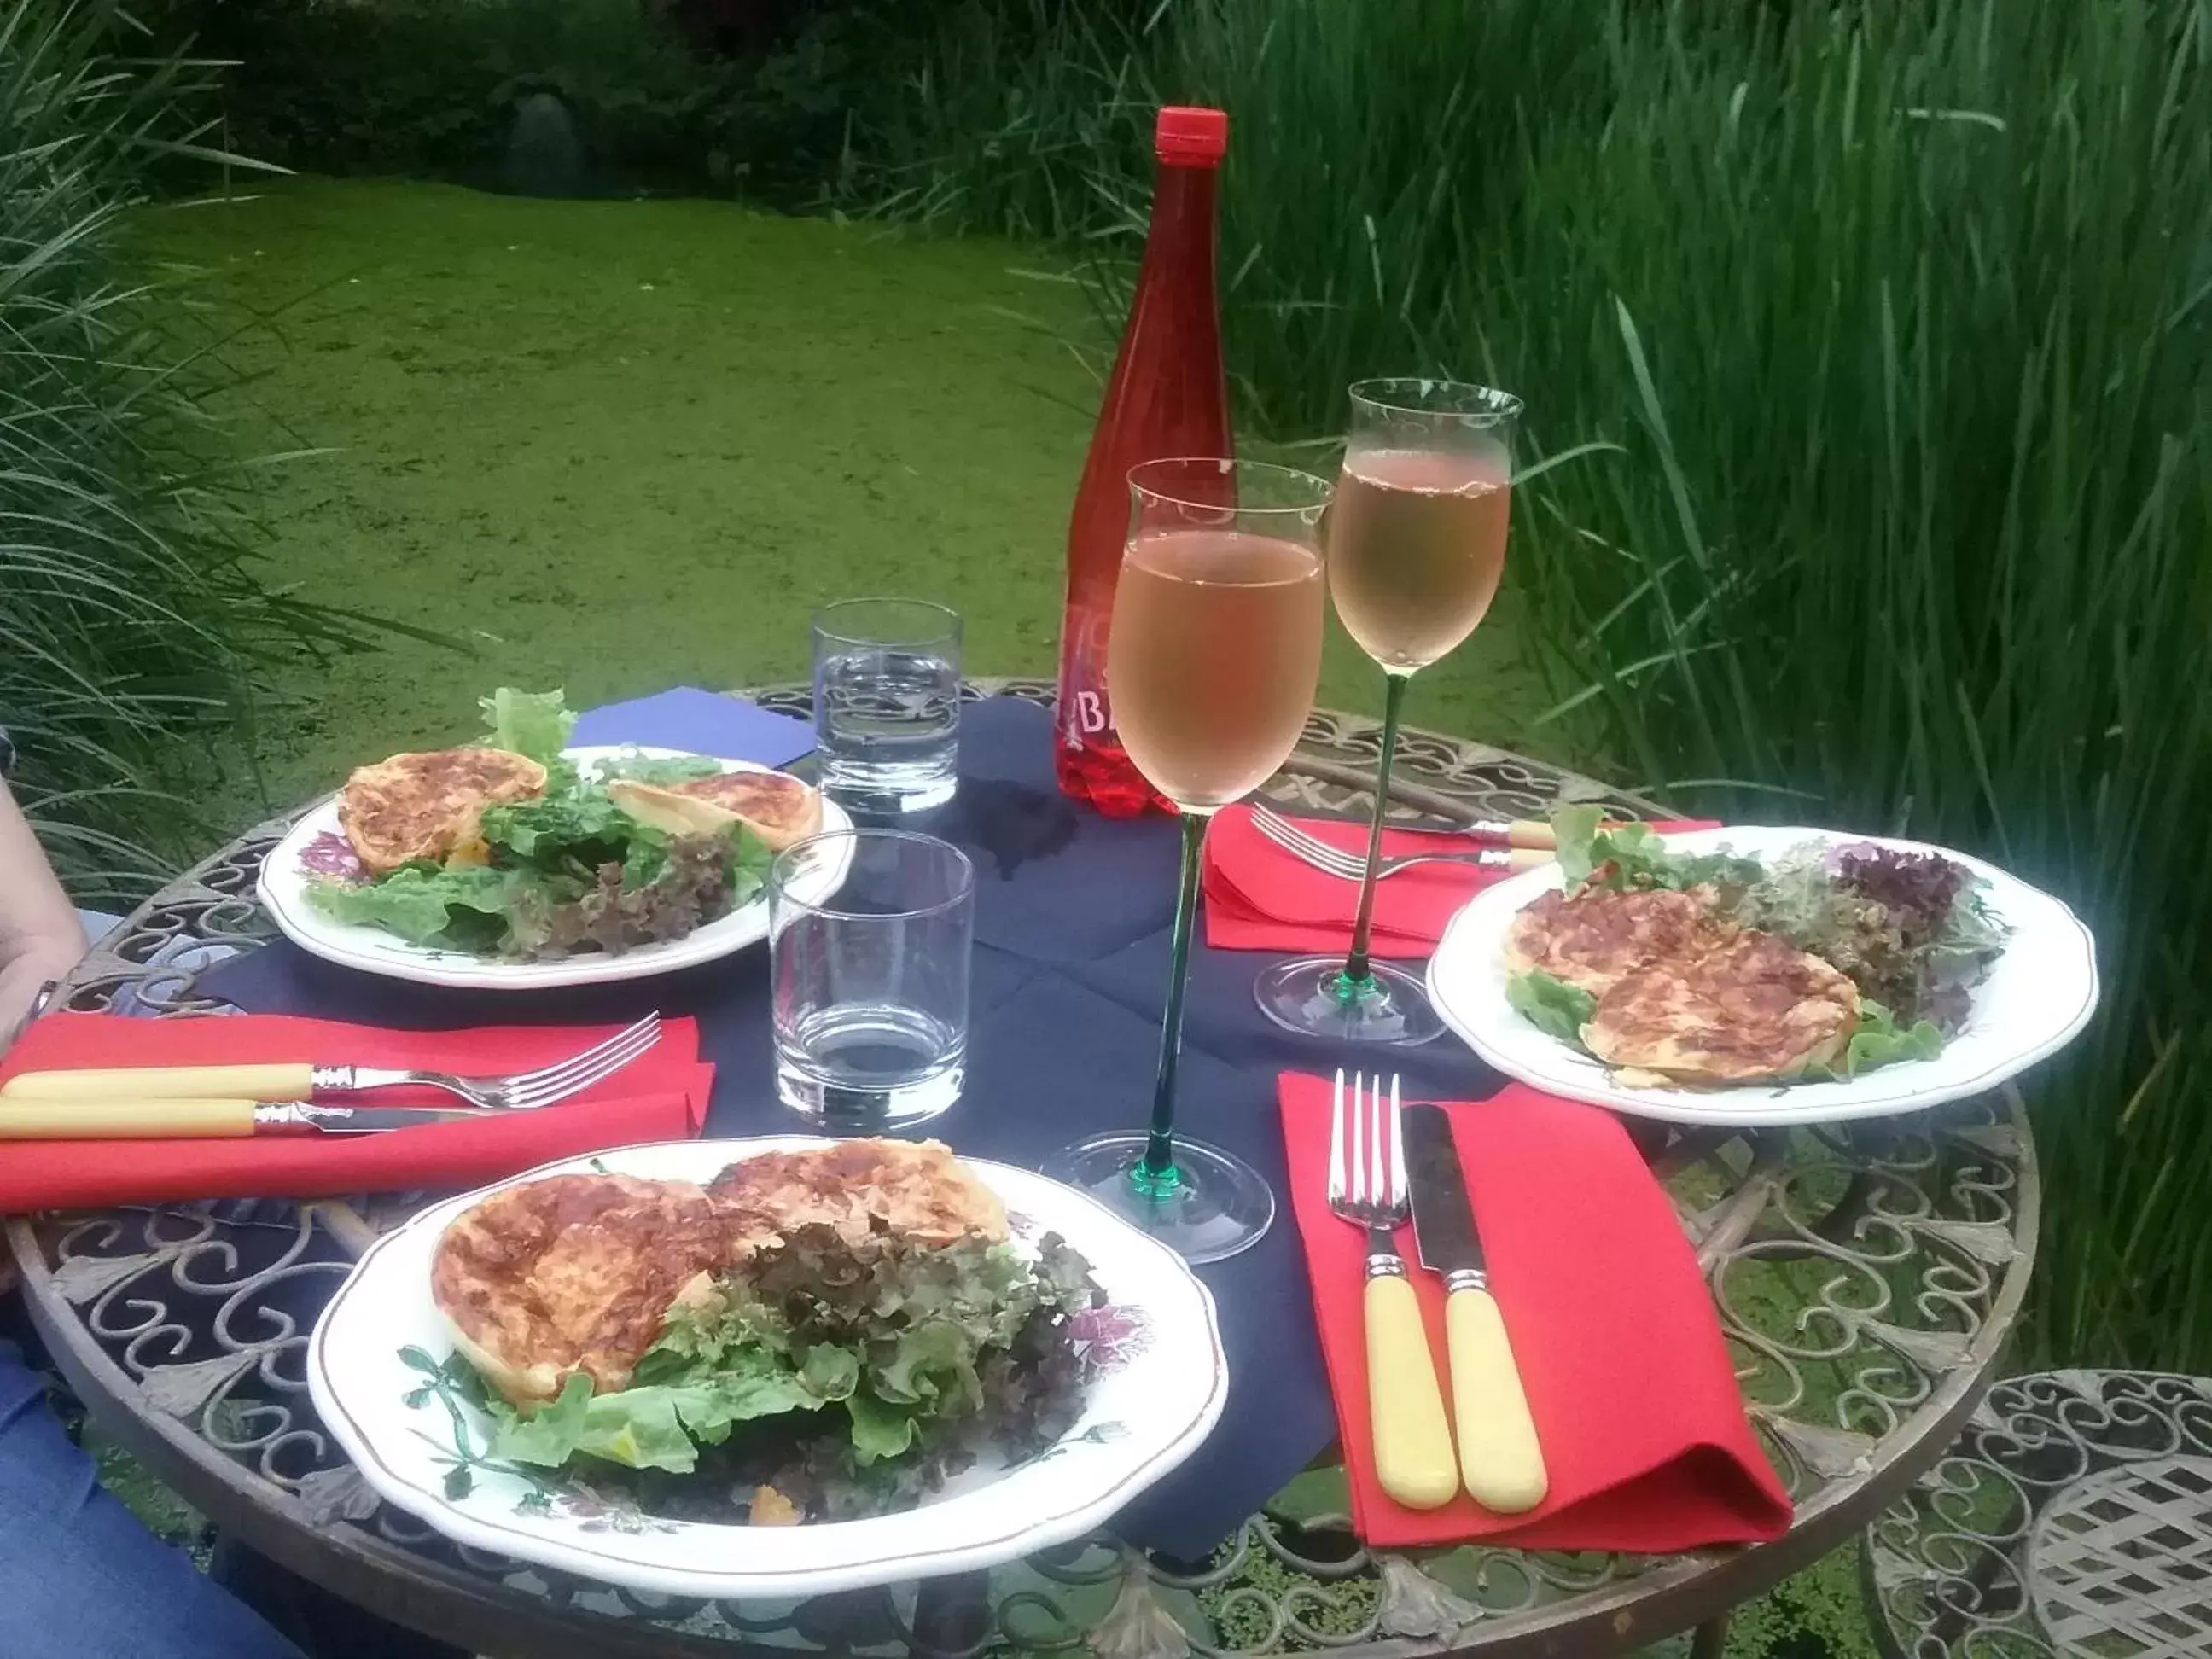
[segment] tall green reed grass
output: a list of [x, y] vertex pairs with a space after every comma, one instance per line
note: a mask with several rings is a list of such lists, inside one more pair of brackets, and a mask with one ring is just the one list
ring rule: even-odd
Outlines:
[[[2058, 9], [1952, 0], [1926, 7], [1811, 13], [1739, 40], [1620, 35], [1640, 64], [1601, 128], [1553, 137], [1508, 234], [1462, 244], [1460, 264], [1492, 279], [1464, 291], [1463, 357], [1494, 361], [1553, 413], [1547, 435], [1615, 438], [1626, 452], [1550, 474], [1523, 521], [1522, 566], [1576, 716], [1619, 766], [1717, 810], [1912, 834], [1985, 853], [2069, 898], [2098, 933], [2107, 1001], [2089, 1034], [2030, 1084], [2052, 1207], [2035, 1294], [2039, 1343], [2062, 1358], [2212, 1364], [2212, 875], [2203, 860], [2212, 799], [2212, 684], [2198, 666], [2212, 624], [2212, 40], [2203, 5], [2154, 0]], [[1697, 781], [1723, 778], [1789, 790], [1781, 797]]]
[[344, 618], [292, 601], [258, 580], [250, 468], [236, 458], [215, 413], [225, 376], [210, 341], [196, 334], [178, 290], [132, 274], [118, 247], [148, 167], [200, 168], [220, 160], [198, 114], [212, 89], [214, 66], [172, 58], [134, 58], [142, 41], [129, 15], [103, 0], [16, 0], [0, 10], [0, 716], [20, 754], [13, 785], [75, 892], [87, 901], [126, 897], [204, 846], [210, 834], [185, 802], [217, 763], [249, 764], [251, 729], [272, 668], [343, 646], [356, 630]]
[[945, 54], [903, 131], [857, 173], [898, 210], [941, 224], [1052, 235], [1087, 257], [1107, 299], [1143, 220], [1145, 122], [1163, 99], [1218, 99], [1233, 116], [1224, 210], [1224, 324], [1249, 429], [1293, 441], [1334, 431], [1346, 380], [1419, 368], [1490, 377], [1525, 394], [1542, 451], [1617, 445], [1548, 471], [1517, 503], [1512, 572], [1559, 695], [1545, 733], [1554, 753], [1724, 815], [1911, 833], [1987, 854], [2068, 897], [2097, 931], [2106, 1002], [2088, 1034], [2028, 1082], [2051, 1207], [2033, 1294], [2037, 1350], [2069, 1359], [2212, 1365], [2212, 8], [2203, 0], [2109, 0], [2078, 8], [1972, 0], [1719, 9], [1656, 0], [1346, 7], [1320, 0], [1175, 0], [1126, 37], [1061, 18], [1044, 61], [949, 85], [965, 56]]

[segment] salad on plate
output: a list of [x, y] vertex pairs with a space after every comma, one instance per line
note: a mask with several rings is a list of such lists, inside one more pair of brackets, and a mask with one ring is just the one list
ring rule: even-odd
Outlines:
[[745, 1158], [704, 1184], [606, 1174], [568, 1175], [514, 1185], [474, 1206], [447, 1226], [432, 1261], [431, 1291], [453, 1335], [456, 1354], [435, 1370], [494, 1420], [493, 1458], [554, 1472], [656, 1516], [758, 1526], [851, 1520], [909, 1508], [971, 1467], [1012, 1464], [1045, 1451], [1076, 1424], [1097, 1357], [1092, 1316], [1106, 1301], [1084, 1258], [1056, 1234], [1016, 1239], [1001, 1200], [939, 1144], [856, 1139]]
[[1968, 1020], [1974, 993], [2004, 950], [2009, 929], [1989, 905], [1983, 878], [1942, 854], [1845, 841], [1808, 841], [1761, 859], [1729, 849], [1679, 851], [1643, 823], [1602, 824], [1596, 807], [1567, 808], [1554, 817], [1562, 884], [1521, 909], [1505, 933], [1506, 1000], [1531, 1024], [1607, 1064], [1624, 1085], [1721, 1086], [1846, 1078], [1898, 1062], [1936, 1058]]
[[481, 702], [488, 731], [477, 743], [451, 750], [398, 754], [354, 771], [337, 799], [337, 826], [315, 836], [299, 854], [307, 905], [331, 921], [370, 926], [411, 945], [510, 962], [618, 953], [685, 936], [760, 899], [775, 853], [822, 827], [819, 793], [798, 779], [701, 756], [650, 750], [568, 751], [574, 719], [559, 690], [535, 694], [504, 687]]

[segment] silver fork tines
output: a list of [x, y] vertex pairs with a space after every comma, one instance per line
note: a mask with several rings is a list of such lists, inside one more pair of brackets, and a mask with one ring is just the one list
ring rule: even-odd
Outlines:
[[1348, 1113], [1344, 1075], [1340, 1068], [1336, 1075], [1333, 1107], [1328, 1198], [1333, 1213], [1369, 1231], [1368, 1277], [1406, 1273], [1392, 1238], [1393, 1229], [1406, 1218], [1407, 1199], [1399, 1107], [1399, 1079], [1394, 1074], [1386, 1108], [1379, 1074], [1370, 1087], [1363, 1072], [1354, 1074]]
[[[1264, 837], [1322, 873], [1356, 882], [1365, 876], [1365, 857], [1334, 847], [1264, 806], [1252, 807], [1252, 824]], [[1454, 863], [1503, 870], [1514, 868], [1513, 853], [1499, 847], [1419, 854], [1382, 860], [1377, 866], [1378, 881], [1404, 870], [1424, 863]]]
[[530, 1072], [503, 1077], [465, 1077], [443, 1072], [339, 1066], [313, 1069], [312, 1092], [349, 1092], [403, 1085], [418, 1085], [440, 1089], [480, 1108], [490, 1109], [525, 1109], [550, 1105], [569, 1097], [616, 1073], [654, 1047], [659, 1034], [660, 1017], [656, 1012], [579, 1054]]

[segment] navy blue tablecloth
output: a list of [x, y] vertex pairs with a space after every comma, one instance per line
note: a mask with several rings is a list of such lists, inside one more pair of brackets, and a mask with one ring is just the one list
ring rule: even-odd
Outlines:
[[[1109, 821], [1062, 798], [1052, 781], [1048, 711], [1013, 699], [992, 699], [963, 711], [957, 799], [918, 824], [962, 845], [977, 862], [978, 895], [969, 1074], [962, 1102], [927, 1129], [961, 1151], [1027, 1166], [1090, 1133], [1141, 1126], [1147, 1115], [1166, 976], [1177, 848], [1171, 820]], [[1250, 988], [1266, 957], [1199, 949], [1194, 951], [1178, 1113], [1182, 1126], [1251, 1160], [1277, 1188], [1280, 1209], [1270, 1235], [1243, 1255], [1200, 1270], [1218, 1301], [1231, 1388], [1222, 1424], [1194, 1458], [1124, 1511], [1115, 1527], [1133, 1541], [1184, 1559], [1201, 1557], [1332, 1443], [1335, 1427], [1285, 1182], [1274, 1084], [1278, 1072], [1384, 1065], [1402, 1073], [1409, 1095], [1479, 1099], [1502, 1080], [1449, 1036], [1420, 1048], [1375, 1050], [1286, 1035], [1259, 1013]], [[324, 963], [283, 940], [206, 970], [202, 988], [245, 1008], [406, 1027], [626, 1019], [652, 1009], [699, 1018], [703, 1054], [719, 1066], [707, 1133], [721, 1137], [787, 1132], [801, 1126], [774, 1097], [766, 951], [757, 950], [664, 979], [522, 995], [458, 991], [385, 980]]]

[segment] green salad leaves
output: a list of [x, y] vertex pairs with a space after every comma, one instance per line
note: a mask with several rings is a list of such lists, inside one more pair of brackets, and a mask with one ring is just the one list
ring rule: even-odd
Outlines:
[[1596, 999], [1590, 993], [1540, 970], [1531, 969], [1510, 977], [1506, 985], [1506, 999], [1512, 1007], [1547, 1035], [1578, 1047], [1582, 1046], [1582, 1030], [1595, 1012]]
[[[1763, 861], [1722, 848], [1710, 853], [1674, 852], [1648, 826], [1636, 822], [1603, 826], [1599, 807], [1560, 808], [1553, 816], [1558, 860], [1567, 893], [1668, 891], [1700, 897], [1717, 939], [1751, 929], [1826, 962], [1852, 981], [1859, 994], [1860, 1019], [1840, 1054], [1802, 1076], [1850, 1077], [1877, 1066], [1936, 1057], [1967, 1015], [1971, 991], [2001, 952], [2007, 930], [1984, 904], [1981, 881], [1960, 862], [1940, 854], [1863, 843], [1806, 842]], [[1546, 1034], [1588, 1052], [1581, 1035], [1597, 1012], [1598, 997], [1547, 973], [1531, 969], [1509, 976], [1504, 991], [1510, 1006]]]
[[668, 1513], [711, 1513], [737, 1490], [768, 1485], [811, 1516], [878, 1512], [924, 1494], [992, 1444], [1015, 1458], [1043, 1449], [1079, 1416], [1084, 1370], [1072, 1319], [1100, 1300], [1085, 1261], [1054, 1235], [1033, 1258], [1010, 1243], [916, 1244], [881, 1232], [854, 1244], [829, 1225], [796, 1227], [782, 1245], [675, 1310], [626, 1389], [595, 1395], [589, 1377], [572, 1376], [559, 1397], [526, 1416], [491, 1396], [495, 1455], [541, 1467], [591, 1468], [603, 1480], [617, 1469], [695, 1479], [650, 1481], [637, 1489]]
[[720, 771], [718, 763], [702, 757], [616, 756], [586, 778], [562, 757], [576, 720], [559, 690], [535, 693], [502, 688], [480, 702], [488, 732], [479, 743], [525, 756], [546, 768], [545, 792], [530, 800], [489, 806], [481, 815], [477, 844], [459, 849], [444, 862], [420, 860], [368, 880], [320, 877], [308, 884], [309, 902], [336, 921], [377, 927], [411, 944], [487, 956], [531, 958], [623, 950], [684, 935], [755, 899], [763, 891], [774, 855], [757, 836], [738, 825], [726, 836], [674, 837], [635, 819], [616, 805], [604, 785], [617, 776], [669, 787]]
[[503, 686], [478, 702], [488, 728], [483, 744], [519, 754], [548, 766], [559, 763], [576, 721], [576, 715], [566, 708], [563, 691], [558, 689], [544, 693], [526, 692]]
[[1643, 823], [1627, 822], [1601, 829], [1602, 812], [1595, 805], [1559, 808], [1553, 816], [1557, 859], [1569, 890], [1588, 883], [1623, 891], [1643, 887], [1686, 890], [1702, 885], [1739, 889], [1759, 879], [1760, 866], [1758, 860], [1725, 851], [1692, 854], [1668, 851], [1661, 836]]
[[516, 891], [511, 872], [484, 866], [447, 868], [428, 864], [407, 865], [374, 882], [351, 882], [326, 878], [313, 881], [308, 890], [311, 902], [337, 921], [376, 926], [412, 944], [440, 946], [489, 954], [497, 951], [510, 932], [507, 915]]
[[1958, 864], [1932, 854], [1905, 853], [1867, 844], [1828, 847], [1814, 844], [1789, 850], [1767, 861], [1759, 879], [1734, 896], [1727, 910], [1732, 922], [1776, 934], [1829, 962], [1852, 979], [1865, 998], [1894, 1012], [1910, 1028], [1927, 1024], [1940, 1033], [1958, 1029], [1970, 1010], [1970, 992], [2002, 950], [2006, 930], [1985, 911], [1980, 882]]
[[1923, 1018], [1901, 1027], [1891, 1010], [1881, 1003], [1862, 997], [1860, 1024], [1850, 1041], [1837, 1074], [1848, 1077], [1864, 1070], [1903, 1060], [1931, 1059], [1941, 1054], [1943, 1047], [1943, 1034], [1933, 1022]]

